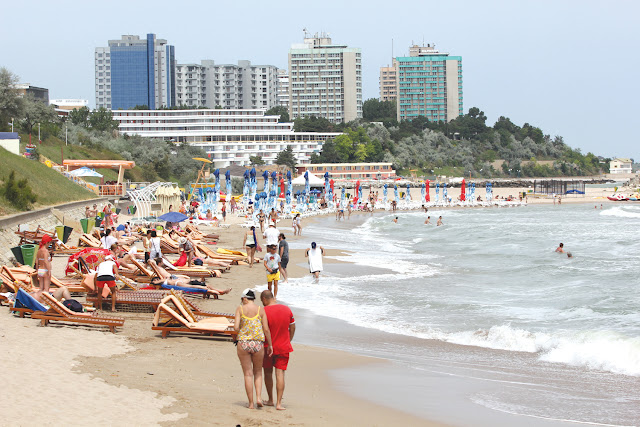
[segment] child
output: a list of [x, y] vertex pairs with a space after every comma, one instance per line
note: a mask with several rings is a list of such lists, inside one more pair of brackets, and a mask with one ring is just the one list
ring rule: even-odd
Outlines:
[[268, 252], [264, 258], [264, 265], [267, 271], [268, 290], [272, 292], [275, 298], [277, 296], [278, 286], [278, 282], [280, 278], [281, 259], [276, 250], [278, 245], [268, 245], [267, 248]]

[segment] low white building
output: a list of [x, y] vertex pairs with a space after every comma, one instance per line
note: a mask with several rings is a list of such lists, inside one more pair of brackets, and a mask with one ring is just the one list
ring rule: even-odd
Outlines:
[[311, 154], [321, 152], [323, 143], [328, 139], [336, 137], [339, 133], [293, 132], [293, 123], [278, 123], [279, 116], [265, 116], [265, 110], [255, 109], [228, 110], [223, 109], [188, 110], [113, 110], [113, 119], [119, 122], [119, 130], [120, 134], [137, 135], [150, 138], [157, 138], [177, 143], [185, 143], [202, 147], [216, 167], [226, 167], [232, 165], [250, 165], [250, 156], [261, 156], [266, 164], [273, 164], [279, 152], [291, 145], [298, 164], [309, 164]]
[[625, 158], [616, 158], [610, 161], [610, 174], [632, 174], [632, 160]]
[[0, 132], [0, 146], [13, 154], [20, 155], [20, 149], [19, 145], [20, 141], [19, 136], [17, 132]]

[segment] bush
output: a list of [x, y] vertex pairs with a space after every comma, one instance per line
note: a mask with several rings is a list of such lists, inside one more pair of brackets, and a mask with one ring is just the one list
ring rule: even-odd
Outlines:
[[12, 205], [21, 210], [29, 210], [36, 201], [37, 197], [32, 191], [26, 178], [18, 181], [15, 178], [15, 171], [12, 171], [2, 187], [2, 194]]

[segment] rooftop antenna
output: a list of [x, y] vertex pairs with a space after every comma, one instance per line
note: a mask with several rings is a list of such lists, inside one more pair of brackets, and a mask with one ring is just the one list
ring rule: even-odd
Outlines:
[[391, 54], [392, 62], [393, 64], [394, 52], [393, 54], [394, 50], [394, 42], [392, 37], [391, 42], [391, 50], [392, 56]]

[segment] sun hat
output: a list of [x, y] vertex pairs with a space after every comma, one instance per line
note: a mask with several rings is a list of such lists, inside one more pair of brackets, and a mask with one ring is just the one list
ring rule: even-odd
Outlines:
[[185, 237], [180, 237], [179, 242], [180, 245], [185, 245], [187, 242], [187, 238]]
[[255, 298], [255, 292], [250, 288], [248, 288], [244, 290], [241, 296], [250, 300], [254, 300]]

